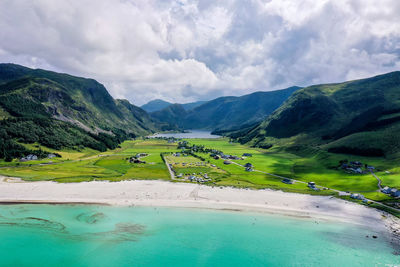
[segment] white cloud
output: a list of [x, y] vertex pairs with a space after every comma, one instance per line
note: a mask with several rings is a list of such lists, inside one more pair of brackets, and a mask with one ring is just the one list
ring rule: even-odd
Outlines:
[[139, 105], [154, 98], [161, 98], [175, 102], [183, 102], [234, 94], [238, 95], [258, 90], [271, 90], [293, 85], [308, 85], [316, 83], [335, 82], [365, 77], [400, 69], [400, 3], [396, 0], [381, 0], [378, 5], [375, 0], [251, 0], [247, 1], [231, 0], [224, 1], [192, 0], [84, 0], [80, 1], [24, 0], [1, 0], [0, 5], [0, 62], [13, 62], [31, 67], [39, 67], [94, 78], [103, 83], [115, 97], [126, 98]]

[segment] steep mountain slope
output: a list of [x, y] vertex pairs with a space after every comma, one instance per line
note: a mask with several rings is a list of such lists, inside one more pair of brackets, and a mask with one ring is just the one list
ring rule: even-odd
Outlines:
[[[0, 143], [4, 147], [5, 138], [9, 141], [19, 137], [19, 142], [37, 142], [53, 148], [87, 146], [104, 151], [108, 147], [113, 147], [124, 138], [147, 134], [157, 129], [155, 124], [146, 112], [124, 100], [114, 100], [103, 86], [95, 80], [76, 77], [70, 75], [57, 73], [38, 69], [30, 69], [22, 66], [11, 64], [0, 64], [0, 121], [5, 132], [0, 134], [4, 141]], [[30, 139], [29, 132], [35, 132], [39, 132]], [[0, 158], [4, 157], [4, 153], [0, 153]], [[16, 145], [7, 143], [9, 147]], [[71, 142], [64, 139], [68, 138]]]
[[0, 64], [0, 80], [2, 83], [0, 87], [0, 93], [2, 101], [0, 105], [8, 112], [16, 116], [21, 116], [26, 115], [26, 110], [17, 106], [12, 107], [6, 104], [12, 101], [16, 102], [29, 100], [42, 105], [46, 113], [57, 119], [73, 123], [83, 128], [88, 131], [96, 132], [103, 131], [109, 131], [113, 128], [120, 128], [137, 135], [146, 133], [154, 129], [150, 118], [145, 112], [134, 106], [127, 109], [122, 109], [118, 102], [112, 98], [103, 85], [92, 79], [88, 79], [37, 69], [32, 69], [12, 64]]
[[[268, 92], [258, 92], [238, 97], [221, 97], [207, 102], [186, 112], [182, 111], [183, 107], [179, 109], [175, 106], [173, 109], [166, 108], [161, 111], [150, 114], [158, 120], [171, 123], [185, 129], [206, 129], [219, 131], [233, 129], [246, 125], [250, 125], [259, 122], [281, 105], [293, 92], [299, 89], [299, 87], [291, 87], [286, 89]], [[162, 115], [166, 113], [169, 115]]]
[[253, 129], [235, 134], [241, 142], [248, 142], [254, 145], [267, 146], [275, 139], [290, 139], [293, 144], [307, 144], [320, 145], [332, 152], [338, 152], [377, 156], [392, 154], [400, 151], [400, 136], [397, 132], [400, 128], [400, 72], [394, 72], [366, 79], [336, 84], [317, 85], [301, 89], [296, 92], [279, 108], [264, 121]]

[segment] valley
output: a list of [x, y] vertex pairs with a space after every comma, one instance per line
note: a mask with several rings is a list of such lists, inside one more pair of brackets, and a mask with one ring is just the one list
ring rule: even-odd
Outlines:
[[[163, 180], [172, 182], [197, 183], [203, 183], [212, 186], [233, 187], [255, 189], [272, 189], [296, 193], [333, 196], [383, 209], [387, 209], [369, 201], [364, 203], [360, 200], [350, 199], [350, 193], [362, 194], [365, 198], [397, 208], [399, 201], [395, 198], [380, 192], [376, 178], [369, 172], [364, 172], [360, 174], [348, 172], [340, 168], [340, 160], [359, 161], [375, 168], [375, 173], [382, 181], [382, 185], [394, 187], [400, 186], [396, 179], [399, 174], [398, 161], [385, 161], [380, 158], [363, 157], [329, 153], [324, 151], [311, 151], [306, 154], [297, 155], [293, 153], [289, 153], [278, 147], [271, 149], [256, 148], [236, 143], [230, 142], [228, 138], [208, 139], [195, 139], [148, 138], [124, 141], [118, 148], [102, 152], [86, 149], [81, 151], [55, 150], [50, 151], [60, 154], [61, 158], [50, 159], [22, 162], [15, 160], [11, 163], [0, 161], [0, 175], [12, 177], [20, 177], [26, 181], [54, 181], [64, 183], [92, 181], [108, 181], [113, 182], [127, 180]], [[147, 154], [139, 159], [144, 163], [133, 163], [130, 159], [141, 153]], [[316, 191], [309, 187], [307, 183], [313, 181], [320, 190]], [[225, 158], [229, 155], [232, 159], [224, 159], [213, 155], [217, 152], [222, 152]], [[286, 177], [294, 180], [294, 184], [288, 184], [281, 181]], [[167, 164], [171, 166], [174, 176], [170, 175]], [[244, 165], [251, 163], [251, 169], [247, 171]], [[399, 214], [394, 210], [387, 210], [392, 213]], [[186, 148], [182, 150], [182, 141]]]
[[[125, 100], [113, 99], [104, 86], [97, 81], [39, 69], [32, 69], [12, 64], [0, 64], [0, 175], [22, 178], [27, 181], [53, 181], [63, 183], [94, 181], [161, 180], [173, 182], [198, 183], [213, 186], [279, 190], [296, 193], [333, 196], [375, 207], [381, 202], [380, 209], [395, 208], [389, 212], [397, 214], [400, 166], [399, 119], [399, 93], [400, 72], [394, 72], [370, 78], [336, 84], [315, 85], [303, 88], [295, 87], [269, 92], [257, 92], [238, 97], [230, 96], [184, 104], [174, 104], [160, 100], [151, 101], [143, 106], [149, 113]], [[195, 128], [204, 130], [175, 134], [171, 132]], [[226, 136], [212, 135], [210, 131]]]

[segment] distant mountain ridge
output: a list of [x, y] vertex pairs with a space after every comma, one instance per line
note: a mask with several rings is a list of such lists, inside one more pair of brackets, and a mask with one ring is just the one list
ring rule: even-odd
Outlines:
[[[153, 112], [159, 111], [167, 107], [174, 104], [160, 99], [156, 99], [151, 101], [141, 106], [141, 108], [150, 113]], [[197, 102], [192, 102], [184, 104], [181, 104], [185, 110], [190, 110], [208, 101], [195, 101]]]
[[171, 103], [160, 99], [157, 99], [150, 101], [140, 107], [147, 112], [153, 112], [161, 110], [167, 107], [173, 103]]
[[189, 110], [182, 105], [178, 104], [171, 105], [159, 111], [153, 112], [150, 115], [157, 120], [184, 129], [204, 129], [216, 131], [228, 130], [230, 129], [239, 128], [244, 125], [249, 125], [257, 123], [264, 119], [277, 108], [294, 92], [301, 87], [291, 87], [286, 89], [264, 92], [258, 92], [238, 97], [230, 96], [218, 98], [204, 103]]

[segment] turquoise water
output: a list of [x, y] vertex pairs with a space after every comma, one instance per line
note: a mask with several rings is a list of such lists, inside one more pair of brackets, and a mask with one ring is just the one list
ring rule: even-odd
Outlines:
[[394, 256], [392, 248], [381, 235], [376, 240], [365, 236], [375, 234], [370, 230], [344, 224], [325, 223], [287, 217], [248, 213], [186, 209], [100, 206], [82, 205], [10, 205], [0, 207], [0, 266], [243, 266], [391, 266], [400, 264], [400, 256]]

